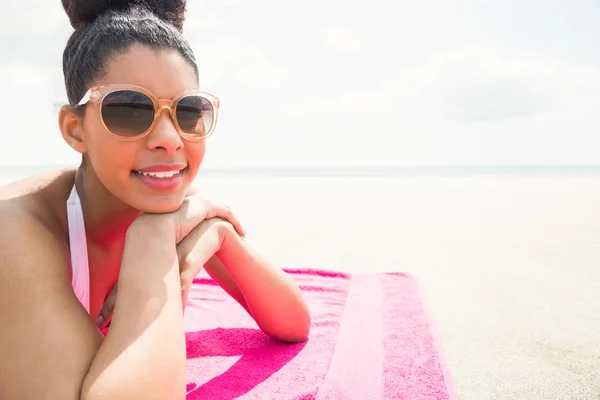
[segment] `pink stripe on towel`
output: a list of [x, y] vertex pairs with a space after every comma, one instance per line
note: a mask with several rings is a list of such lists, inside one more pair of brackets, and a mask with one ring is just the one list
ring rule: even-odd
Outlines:
[[300, 285], [310, 307], [313, 321], [308, 342], [298, 344], [288, 344], [277, 342], [261, 332], [248, 314], [203, 272], [195, 280], [190, 294], [185, 317], [187, 352], [187, 399], [336, 400], [454, 400], [458, 399], [441, 348], [441, 342], [420, 296], [417, 282], [411, 276], [399, 273], [381, 274], [350, 274], [313, 270], [286, 270]]
[[377, 399], [381, 398], [384, 326], [382, 318], [383, 304], [383, 294], [378, 275], [355, 275], [351, 279], [333, 358], [322, 385], [317, 393], [316, 400], [350, 399], [354, 400]]
[[206, 275], [198, 276], [191, 292], [185, 318], [188, 359], [188, 399], [267, 399], [324, 400], [345, 399], [368, 400], [374, 399], [457, 400], [443, 356], [440, 352], [439, 340], [420, 297], [416, 279], [404, 274], [349, 274], [311, 270], [287, 270], [301, 287], [311, 309], [313, 323], [308, 342], [300, 344], [288, 344], [280, 343], [263, 334], [245, 311]]
[[458, 398], [453, 388], [452, 382], [441, 351], [441, 344], [438, 340], [437, 331], [433, 326], [433, 322], [421, 299], [417, 280], [405, 274], [393, 273], [380, 275], [381, 283], [386, 301], [383, 312], [386, 329], [384, 341], [385, 356], [384, 367], [384, 399], [421, 399], [454, 400]]

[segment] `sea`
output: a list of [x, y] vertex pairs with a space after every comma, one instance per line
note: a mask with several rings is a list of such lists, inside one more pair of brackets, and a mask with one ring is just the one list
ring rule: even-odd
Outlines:
[[[436, 177], [471, 176], [600, 176], [600, 166], [551, 166], [529, 165], [466, 166], [454, 165], [430, 165], [408, 166], [404, 165], [392, 166], [333, 166], [322, 167], [318, 166], [298, 167], [213, 167], [201, 168], [198, 177], [234, 177], [238, 178], [249, 177], [373, 177]], [[0, 165], [0, 183], [7, 183], [21, 178], [56, 169], [76, 167], [73, 165]]]

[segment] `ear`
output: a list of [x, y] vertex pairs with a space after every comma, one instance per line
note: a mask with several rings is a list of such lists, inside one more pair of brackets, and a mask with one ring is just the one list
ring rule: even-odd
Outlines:
[[83, 120], [81, 116], [77, 115], [72, 106], [66, 105], [61, 108], [59, 115], [59, 126], [63, 138], [68, 145], [81, 154], [85, 154], [87, 151], [84, 139], [83, 138]]

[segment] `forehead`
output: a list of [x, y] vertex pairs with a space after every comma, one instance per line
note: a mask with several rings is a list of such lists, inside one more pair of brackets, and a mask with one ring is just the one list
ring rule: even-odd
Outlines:
[[176, 50], [168, 49], [155, 50], [145, 46], [135, 45], [125, 52], [112, 57], [106, 64], [105, 75], [97, 84], [99, 85], [126, 84], [144, 87], [154, 93], [158, 98], [171, 98], [184, 91], [198, 90], [199, 84], [192, 66]]

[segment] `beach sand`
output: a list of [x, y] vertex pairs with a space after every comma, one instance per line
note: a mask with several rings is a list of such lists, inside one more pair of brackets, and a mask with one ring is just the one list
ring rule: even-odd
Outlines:
[[208, 197], [220, 200], [232, 207], [248, 232], [248, 242], [280, 268], [314, 268], [355, 272], [403, 271], [412, 274], [420, 281], [425, 301], [434, 317], [458, 394], [461, 400], [568, 400], [600, 400], [600, 177], [525, 177], [503, 176], [392, 178], [303, 178], [201, 177], [196, 184]]
[[591, 400], [600, 398], [600, 177], [479, 177], [374, 178], [199, 178], [198, 185], [206, 194], [232, 206], [248, 231], [248, 241], [279, 267], [316, 268], [356, 272], [404, 271], [413, 274], [421, 283], [425, 300], [435, 319], [458, 394], [462, 400], [509, 399], [553, 400], [564, 399]]

